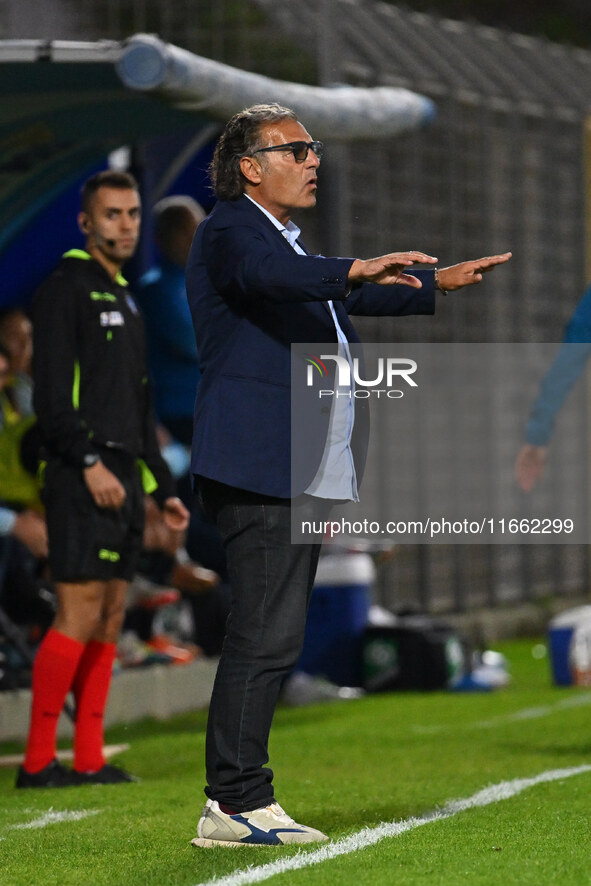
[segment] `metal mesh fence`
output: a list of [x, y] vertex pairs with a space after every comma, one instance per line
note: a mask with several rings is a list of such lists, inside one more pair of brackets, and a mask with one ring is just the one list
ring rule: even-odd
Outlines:
[[[333, 162], [329, 145], [326, 164], [339, 163], [339, 211], [349, 213], [338, 220], [345, 253], [366, 257], [395, 249], [420, 249], [437, 255], [443, 264], [511, 249], [514, 258], [504, 270], [488, 277], [481, 288], [440, 300], [435, 318], [355, 319], [366, 342], [427, 341], [497, 342], [558, 341], [585, 285], [585, 221], [583, 128], [587, 98], [580, 93], [581, 84], [591, 69], [591, 54], [485, 29], [444, 22], [377, 3], [343, 2], [334, 11], [335, 30], [331, 33], [333, 74], [343, 71], [353, 80], [407, 86], [435, 99], [439, 111], [434, 125], [387, 142], [367, 142], [337, 149]], [[439, 546], [405, 545], [380, 571], [381, 602], [396, 608], [421, 608], [439, 612], [508, 605], [557, 595], [574, 596], [587, 590], [588, 552], [587, 545], [517, 546]], [[309, 30], [314, 4], [305, 2], [307, 16], [296, 22], [292, 10], [271, 0], [260, 2], [301, 40]], [[524, 424], [524, 415], [508, 402], [505, 420]], [[332, 218], [325, 200], [321, 224]], [[321, 247], [323, 230], [319, 228], [316, 236]]]
[[315, 76], [315, 65], [313, 57], [299, 49], [289, 37], [267, 22], [267, 16], [251, 0], [176, 0], [170, 3], [159, 0], [45, 0], [44, 4], [36, 0], [0, 0], [0, 39], [26, 38], [93, 41], [102, 39], [123, 40], [135, 33], [156, 33], [164, 40], [209, 58], [263, 74], [312, 83]]
[[[584, 275], [581, 123], [542, 117], [520, 117], [448, 99], [439, 102], [439, 119], [433, 127], [386, 144], [366, 144], [351, 148], [353, 229], [352, 254], [366, 256], [400, 248], [418, 248], [436, 255], [445, 263], [511, 249], [515, 257], [502, 274], [487, 277], [481, 288], [439, 302], [435, 318], [361, 320], [356, 323], [366, 341], [558, 341], [583, 290]], [[576, 594], [587, 588], [588, 556], [585, 545], [532, 549], [507, 545], [502, 548], [472, 545], [456, 549], [417, 546], [401, 548], [396, 558], [381, 572], [382, 601], [391, 606], [418, 606], [435, 611], [464, 610], [489, 605], [506, 605], [558, 594]], [[524, 417], [507, 405], [507, 421], [523, 423]]]
[[[358, 319], [356, 323], [365, 341], [558, 341], [583, 290], [584, 275], [581, 123], [542, 117], [519, 117], [449, 99], [439, 102], [439, 116], [435, 126], [385, 144], [368, 143], [350, 148], [352, 226], [352, 254], [366, 257], [395, 249], [417, 248], [438, 256], [444, 264], [510, 249], [515, 253], [511, 264], [498, 275], [493, 274], [478, 288], [439, 301], [435, 318]], [[381, 573], [382, 602], [391, 606], [418, 606], [435, 611], [465, 610], [488, 605], [504, 605], [559, 594], [578, 594], [587, 587], [588, 549], [580, 545], [528, 548], [508, 545], [501, 548], [475, 545], [456, 548], [404, 546]], [[508, 404], [506, 421], [523, 423], [525, 418]]]

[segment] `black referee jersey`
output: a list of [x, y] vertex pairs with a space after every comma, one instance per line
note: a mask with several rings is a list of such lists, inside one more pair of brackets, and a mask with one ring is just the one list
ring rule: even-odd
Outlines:
[[34, 404], [48, 458], [57, 457], [82, 468], [91, 463], [104, 447], [125, 452], [137, 459], [142, 459], [157, 483], [157, 488], [148, 488], [159, 502], [174, 494], [172, 478], [157, 444], [146, 361], [145, 333], [142, 318], [122, 276], [114, 280], [102, 265], [83, 250], [74, 249], [66, 253], [57, 267], [35, 294], [33, 305], [34, 354], [33, 358]]

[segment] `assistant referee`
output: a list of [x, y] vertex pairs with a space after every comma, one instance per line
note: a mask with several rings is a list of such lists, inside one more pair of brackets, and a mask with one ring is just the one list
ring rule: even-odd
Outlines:
[[[170, 529], [184, 530], [189, 514], [180, 500], [173, 495], [173, 481], [158, 449], [147, 374], [143, 322], [120, 269], [133, 254], [139, 238], [141, 207], [137, 184], [127, 172], [104, 171], [88, 179], [82, 189], [82, 208], [77, 221], [86, 238], [85, 250], [70, 250], [34, 298], [34, 404], [43, 438], [45, 461], [43, 496], [47, 516], [50, 567], [58, 598], [57, 616], [38, 650], [33, 670], [31, 723], [25, 759], [17, 777], [17, 787], [64, 786], [87, 783], [116, 783], [134, 780], [129, 773], [104, 761], [103, 750], [103, 719], [119, 632], [123, 621], [126, 589], [134, 574], [142, 543], [145, 492], [153, 494]], [[64, 767], [55, 759], [57, 722], [69, 690], [76, 700], [73, 770]]]

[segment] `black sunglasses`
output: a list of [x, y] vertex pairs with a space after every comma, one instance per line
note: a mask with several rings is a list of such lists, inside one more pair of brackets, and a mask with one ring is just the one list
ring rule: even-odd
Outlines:
[[324, 144], [319, 141], [313, 141], [309, 142], [301, 141], [295, 141], [259, 149], [253, 152], [253, 155], [259, 153], [265, 152], [286, 151], [291, 151], [296, 162], [301, 163], [306, 161], [310, 148], [320, 161], [322, 157], [324, 149]]

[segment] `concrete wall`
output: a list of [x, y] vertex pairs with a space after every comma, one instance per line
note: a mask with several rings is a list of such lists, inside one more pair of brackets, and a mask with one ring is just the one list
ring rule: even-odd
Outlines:
[[[204, 708], [208, 705], [217, 666], [217, 659], [202, 659], [187, 665], [177, 666], [154, 665], [146, 668], [125, 670], [115, 675], [109, 697], [105, 720], [107, 726], [138, 721], [149, 717], [164, 720], [176, 714]], [[28, 730], [31, 696], [29, 689], [0, 693], [0, 741], [25, 741]], [[59, 721], [58, 735], [63, 738], [72, 736], [72, 723], [63, 714]]]

